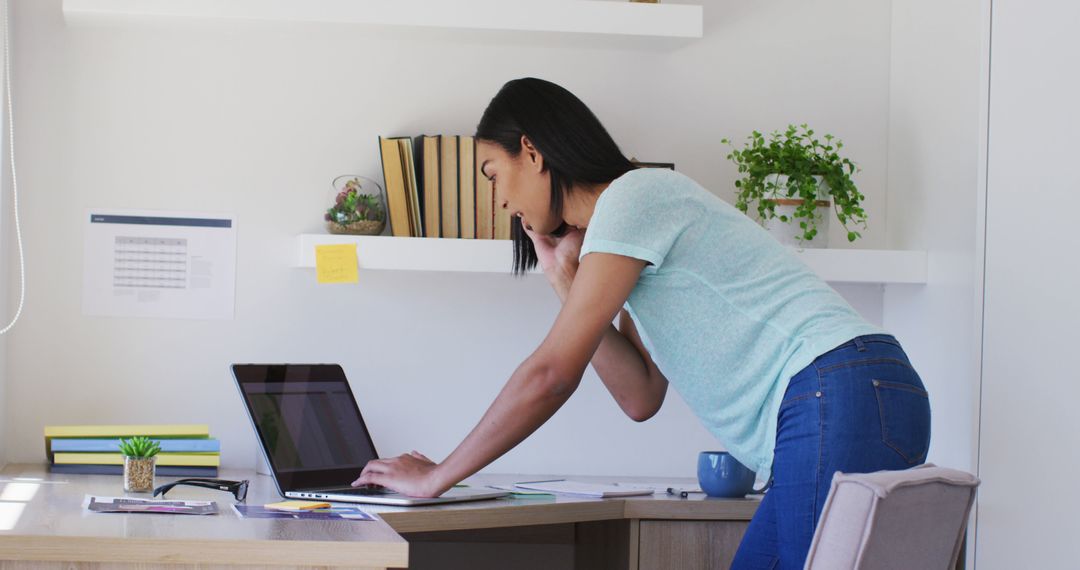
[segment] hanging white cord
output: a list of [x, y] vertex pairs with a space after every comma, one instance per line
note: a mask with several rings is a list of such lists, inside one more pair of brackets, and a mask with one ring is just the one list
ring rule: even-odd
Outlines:
[[25, 278], [24, 255], [19, 216], [14, 147], [14, 133], [10, 71], [9, 42], [10, 31], [9, 26], [9, 0], [4, 0], [3, 27], [4, 44], [3, 48], [4, 82], [6, 93], [6, 108], [8, 127], [10, 168], [11, 168], [12, 191], [14, 200], [14, 216], [19, 258], [20, 284], [20, 294], [18, 308], [10, 323], [0, 331], [0, 335], [7, 333], [16, 323], [23, 309], [25, 297]]

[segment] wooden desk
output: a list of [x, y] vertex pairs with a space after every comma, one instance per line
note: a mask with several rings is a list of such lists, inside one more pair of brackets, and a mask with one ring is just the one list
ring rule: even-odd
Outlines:
[[[85, 495], [123, 496], [121, 477], [50, 474], [43, 465], [11, 465], [0, 471], [0, 568], [212, 568], [233, 566], [391, 568], [579, 568], [583, 569], [726, 568], [759, 501], [754, 499], [718, 500], [695, 495], [687, 499], [659, 496], [601, 500], [569, 497], [512, 498], [428, 507], [364, 506], [382, 519], [364, 522], [239, 519], [230, 508], [232, 497], [222, 492], [180, 486], [169, 493], [169, 498], [217, 501], [222, 513], [213, 516], [90, 513], [81, 507]], [[247, 503], [260, 504], [280, 500], [271, 478], [248, 471], [222, 471], [222, 478], [251, 480]], [[503, 484], [535, 477], [483, 475], [468, 479], [469, 485]], [[605, 481], [601, 478], [576, 477], [575, 479]], [[159, 484], [173, 479], [159, 477]]]

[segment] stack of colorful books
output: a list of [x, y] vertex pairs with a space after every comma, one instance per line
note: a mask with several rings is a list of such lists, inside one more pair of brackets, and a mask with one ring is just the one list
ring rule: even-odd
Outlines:
[[217, 477], [220, 461], [220, 441], [209, 436], [209, 425], [73, 425], [69, 426], [46, 426], [44, 430], [46, 453], [50, 463], [50, 471], [57, 473], [96, 474], [121, 474], [123, 470], [123, 457], [119, 450], [120, 440], [136, 436], [144, 436], [159, 442], [162, 451], [156, 456], [156, 474], [163, 476], [196, 477]]

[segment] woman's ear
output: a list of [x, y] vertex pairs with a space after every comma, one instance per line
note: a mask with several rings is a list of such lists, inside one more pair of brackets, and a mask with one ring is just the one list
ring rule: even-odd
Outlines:
[[544, 168], [543, 157], [538, 151], [526, 135], [522, 135], [521, 138], [522, 151], [529, 162], [537, 172], [543, 172]]

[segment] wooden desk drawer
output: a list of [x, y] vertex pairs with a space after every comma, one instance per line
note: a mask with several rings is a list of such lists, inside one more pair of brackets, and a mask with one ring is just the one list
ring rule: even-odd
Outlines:
[[746, 521], [697, 521], [641, 520], [639, 528], [639, 570], [665, 570], [669, 569], [692, 570], [728, 570], [744, 534], [750, 523]]

